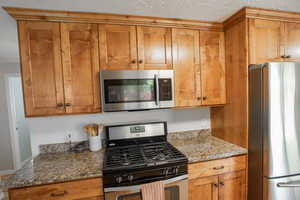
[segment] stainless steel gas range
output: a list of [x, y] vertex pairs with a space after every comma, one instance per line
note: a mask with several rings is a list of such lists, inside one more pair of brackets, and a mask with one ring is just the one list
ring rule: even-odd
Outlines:
[[188, 200], [188, 191], [187, 158], [177, 149], [167, 142], [167, 126], [166, 122], [154, 122], [148, 123], [112, 126], [106, 127], [107, 141], [107, 148], [105, 153], [103, 173], [104, 191], [106, 200], [142, 200], [141, 191], [141, 185], [157, 181], [162, 181], [165, 185], [165, 200]]

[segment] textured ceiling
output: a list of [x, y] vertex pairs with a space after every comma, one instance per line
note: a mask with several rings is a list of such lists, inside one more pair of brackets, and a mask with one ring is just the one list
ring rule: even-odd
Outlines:
[[[249, 6], [283, 10], [300, 12], [300, 0], [0, 0], [0, 6], [23, 7], [29, 8], [50, 9], [74, 11], [99, 12], [106, 13], [129, 14], [135, 15], [163, 17], [204, 20], [213, 21], [222, 21], [237, 11], [244, 6]], [[17, 42], [16, 26], [13, 20], [0, 8], [0, 28], [1, 32], [0, 37], [0, 62], [4, 59], [9, 59], [10, 63], [18, 57]]]

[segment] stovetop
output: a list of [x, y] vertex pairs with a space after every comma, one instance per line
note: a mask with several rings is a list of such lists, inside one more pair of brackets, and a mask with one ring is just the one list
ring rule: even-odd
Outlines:
[[104, 162], [104, 167], [103, 169], [104, 173], [109, 171], [110, 172], [122, 170], [141, 169], [141, 170], [149, 168], [149, 167], [166, 165], [179, 163], [183, 163], [187, 162], [187, 157], [165, 140], [158, 143], [148, 143], [136, 145], [132, 145], [117, 147], [111, 147], [107, 148], [105, 155]]

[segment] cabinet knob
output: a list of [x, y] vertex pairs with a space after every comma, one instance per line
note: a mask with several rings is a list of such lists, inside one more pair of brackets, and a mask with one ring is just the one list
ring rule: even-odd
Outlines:
[[143, 60], [139, 60], [139, 64], [142, 64], [143, 62]]
[[71, 103], [66, 103], [65, 105], [66, 107], [70, 107], [71, 105]]
[[216, 183], [212, 184], [215, 186], [213, 187], [218, 187], [218, 184]]
[[224, 182], [220, 182], [220, 186], [224, 186]]
[[207, 98], [205, 95], [203, 98], [204, 102]]
[[137, 62], [134, 60], [132, 60], [131, 63], [134, 64]]
[[60, 103], [56, 105], [58, 106], [56, 107], [60, 108], [64, 106], [62, 103]]
[[283, 55], [282, 54], [281, 58], [285, 58], [287, 56]]
[[199, 102], [202, 98], [201, 97], [197, 97], [197, 99]]
[[291, 58], [291, 56], [289, 55], [287, 55], [286, 58]]

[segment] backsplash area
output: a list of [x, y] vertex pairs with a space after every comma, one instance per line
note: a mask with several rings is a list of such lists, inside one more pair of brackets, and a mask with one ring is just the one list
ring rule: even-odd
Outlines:
[[84, 125], [92, 123], [101, 123], [105, 125], [120, 123], [147, 121], [168, 121], [168, 131], [171, 132], [192, 130], [209, 129], [210, 127], [210, 115], [209, 108], [192, 108], [194, 109], [174, 110], [158, 110], [134, 112], [123, 112], [87, 115], [54, 116], [53, 117], [33, 118], [28, 118], [28, 120], [31, 132], [31, 143], [33, 156], [39, 155], [39, 145], [46, 144], [51, 144], [67, 142], [68, 140], [68, 135], [71, 134], [71, 139], [73, 142], [87, 139], [86, 135], [83, 130]]

